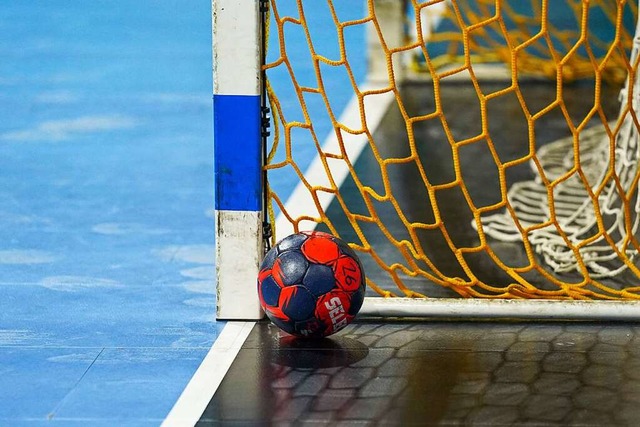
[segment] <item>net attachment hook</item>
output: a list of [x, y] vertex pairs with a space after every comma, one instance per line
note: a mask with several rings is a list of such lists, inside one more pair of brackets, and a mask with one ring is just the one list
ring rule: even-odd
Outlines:
[[[270, 114], [270, 107], [263, 105], [261, 108], [261, 134], [262, 138], [266, 138], [266, 137], [270, 136], [271, 119]], [[262, 141], [265, 142], [267, 141]]]
[[267, 139], [270, 135], [271, 120], [270, 115], [270, 108], [265, 105], [261, 106], [261, 132], [263, 156], [262, 164], [263, 170], [263, 204], [262, 213], [263, 217], [262, 232], [265, 250], [265, 254], [271, 247], [272, 227], [268, 220], [268, 214], [267, 210], [268, 204], [268, 196], [267, 171], [265, 167], [267, 156]]

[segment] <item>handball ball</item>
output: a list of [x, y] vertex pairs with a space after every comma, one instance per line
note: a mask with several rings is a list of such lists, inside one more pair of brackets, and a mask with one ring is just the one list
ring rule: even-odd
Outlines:
[[355, 252], [343, 241], [327, 233], [315, 231], [292, 234], [278, 242], [266, 255], [261, 265], [258, 280], [258, 291], [260, 303], [268, 318], [278, 327], [288, 333], [299, 337], [318, 338], [330, 335], [340, 330], [350, 323], [361, 308], [364, 298], [366, 285], [362, 266]]

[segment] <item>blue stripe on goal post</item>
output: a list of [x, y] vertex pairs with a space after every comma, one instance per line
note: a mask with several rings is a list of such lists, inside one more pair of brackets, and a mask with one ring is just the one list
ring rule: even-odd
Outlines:
[[216, 232], [216, 273], [217, 319], [232, 320], [255, 320], [263, 317], [259, 303], [256, 284], [258, 269], [263, 253], [262, 228], [262, 160], [261, 139], [262, 45], [262, 17], [259, 0], [212, 0], [213, 57], [214, 161]]
[[250, 211], [261, 211], [262, 207], [261, 174], [260, 96], [236, 95], [214, 95], [213, 101], [214, 117], [214, 168], [215, 190], [215, 210]]

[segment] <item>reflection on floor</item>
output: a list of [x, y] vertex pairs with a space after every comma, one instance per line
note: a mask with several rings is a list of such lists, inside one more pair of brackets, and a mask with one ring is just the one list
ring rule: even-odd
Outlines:
[[417, 322], [402, 321], [379, 323], [360, 321], [333, 337], [320, 341], [300, 341], [288, 336], [266, 322], [257, 324], [201, 419], [199, 425], [226, 423], [250, 424], [293, 423], [297, 425], [532, 425], [543, 426], [562, 425], [595, 426], [637, 425], [640, 421], [640, 324], [614, 323]]

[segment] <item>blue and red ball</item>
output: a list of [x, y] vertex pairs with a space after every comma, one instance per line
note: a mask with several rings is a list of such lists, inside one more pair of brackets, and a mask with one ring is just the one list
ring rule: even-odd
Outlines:
[[330, 335], [342, 329], [352, 321], [362, 306], [366, 288], [364, 271], [356, 254], [344, 241], [324, 232], [313, 231], [293, 234], [278, 242], [266, 255], [260, 267], [258, 278], [258, 292], [261, 305], [267, 316], [274, 324], [289, 334], [310, 338]]

